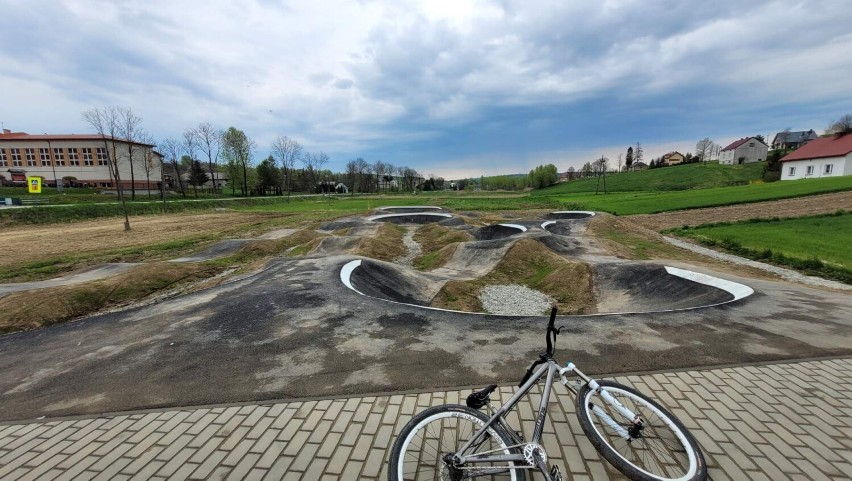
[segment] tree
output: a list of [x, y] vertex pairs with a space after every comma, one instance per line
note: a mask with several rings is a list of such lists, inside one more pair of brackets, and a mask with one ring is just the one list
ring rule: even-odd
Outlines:
[[142, 134], [140, 127], [142, 119], [134, 114], [131, 108], [126, 108], [118, 107], [117, 111], [119, 119], [119, 132], [122, 138], [126, 143], [128, 151], [128, 159], [131, 177], [131, 199], [135, 200], [134, 152], [139, 150], [137, 142]]
[[776, 149], [769, 153], [767, 157], [767, 161], [763, 168], [763, 180], [767, 182], [772, 182], [780, 180], [781, 176], [782, 166], [780, 160], [783, 155], [782, 150]]
[[[165, 138], [160, 144], [160, 148], [162, 153], [171, 164], [173, 168], [175, 177], [178, 182], [179, 190], [183, 198], [186, 198], [186, 193], [183, 184], [181, 167], [178, 163], [178, 156], [181, 148], [179, 142], [173, 138]], [[174, 188], [174, 180], [173, 178], [171, 187]]]
[[617, 172], [621, 172], [623, 163], [623, 155], [621, 154], [619, 154], [617, 158]]
[[[182, 173], [189, 173], [191, 169], [191, 165], [195, 158], [195, 150], [197, 146], [196, 141], [196, 137], [192, 129], [186, 129], [182, 135], [181, 149], [184, 154], [181, 159], [181, 164], [182, 172], [176, 174], [182, 177]], [[195, 196], [197, 199], [197, 186], [192, 183]]]
[[595, 193], [598, 194], [601, 178], [603, 178], [604, 193], [607, 194], [606, 179], [606, 175], [608, 159], [604, 156], [601, 156], [601, 158], [595, 161], [593, 168], [595, 172], [597, 179], [596, 188]]
[[272, 150], [273, 154], [277, 156], [281, 163], [281, 167], [283, 171], [283, 179], [286, 185], [288, 200], [291, 192], [292, 184], [292, 176], [296, 161], [300, 158], [302, 151], [302, 147], [297, 141], [286, 136], [279, 136], [273, 141]]
[[581, 171], [583, 177], [588, 177], [592, 175], [593, 173], [593, 168], [590, 162], [587, 162], [582, 166]]
[[210, 179], [201, 162], [197, 159], [191, 159], [189, 166], [189, 182], [193, 185], [195, 192], [195, 196], [197, 199], [197, 188], [203, 185], [210, 180]]
[[852, 133], [852, 114], [846, 114], [833, 123], [826, 129], [825, 134], [839, 134]]
[[634, 160], [634, 153], [632, 145], [631, 147], [628, 147], [627, 152], [625, 159], [625, 167], [627, 171], [630, 171]]
[[196, 144], [207, 157], [210, 176], [213, 182], [213, 194], [219, 193], [219, 188], [217, 176], [217, 172], [214, 166], [218, 163], [221, 147], [221, 143], [223, 132], [219, 129], [214, 128], [212, 124], [208, 122], [203, 122], [191, 131], [194, 136]]
[[244, 132], [233, 127], [229, 127], [224, 133], [222, 139], [222, 152], [228, 162], [230, 172], [237, 175], [231, 177], [232, 182], [240, 181], [242, 195], [247, 196], [250, 192], [248, 187], [249, 175], [248, 171], [252, 160], [252, 155], [255, 148], [255, 144]]
[[258, 179], [258, 190], [260, 195], [265, 195], [267, 189], [276, 188], [280, 183], [280, 170], [276, 167], [274, 158], [271, 154], [268, 158], [263, 160], [256, 168]]
[[709, 138], [705, 137], [705, 138], [698, 141], [695, 148], [696, 152], [696, 156], [699, 160], [699, 162], [704, 162], [705, 166], [714, 149], [715, 143]]
[[639, 164], [639, 163], [643, 161], [644, 155], [644, 151], [642, 147], [641, 143], [637, 142], [635, 148], [633, 152], [633, 165]]
[[[154, 162], [153, 153], [151, 148], [147, 148], [142, 151], [144, 152], [142, 162], [143, 169], [146, 177], [146, 184], [148, 193], [148, 197], [150, 197], [150, 176], [155, 167]], [[154, 145], [154, 139], [146, 132], [142, 131], [139, 136], [139, 142], [142, 144]]]
[[[123, 192], [116, 150], [116, 140], [119, 134], [120, 124], [120, 118], [119, 109], [115, 107], [105, 107], [102, 109], [93, 109], [83, 113], [83, 118], [102, 138], [106, 152], [108, 169], [110, 173], [111, 178], [115, 179], [117, 188], [117, 194], [123, 210], [125, 219], [124, 226], [125, 231], [131, 231], [129, 219], [129, 214]], [[110, 155], [110, 143], [112, 148], [112, 155]]]

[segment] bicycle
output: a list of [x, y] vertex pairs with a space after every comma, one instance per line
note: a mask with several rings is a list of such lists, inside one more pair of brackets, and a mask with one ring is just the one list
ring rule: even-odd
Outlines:
[[[583, 431], [600, 454], [624, 475], [635, 480], [653, 480], [704, 481], [707, 477], [707, 467], [700, 447], [680, 421], [659, 404], [632, 388], [610, 381], [592, 379], [581, 372], [570, 362], [562, 368], [553, 357], [556, 338], [564, 326], [555, 329], [556, 307], [551, 310], [546, 336], [547, 348], [530, 367], [519, 384], [519, 388], [505, 404], [498, 408], [492, 406], [490, 396], [497, 386], [491, 385], [468, 396], [465, 405], [441, 405], [424, 410], [405, 425], [394, 443], [390, 458], [389, 481], [441, 479], [455, 481], [478, 478], [525, 480], [527, 471], [536, 470], [548, 481], [563, 481], [559, 466], [548, 467], [546, 453], [541, 443], [554, 376], [559, 375], [560, 382], [576, 394], [577, 414]], [[524, 441], [522, 434], [507, 424], [505, 415], [546, 375], [531, 442]], [[566, 376], [573, 372], [577, 377], [573, 387]], [[490, 417], [479, 410], [485, 406], [489, 407]]]

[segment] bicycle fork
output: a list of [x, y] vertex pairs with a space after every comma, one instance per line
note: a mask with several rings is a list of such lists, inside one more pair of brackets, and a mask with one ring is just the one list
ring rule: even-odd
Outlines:
[[[560, 382], [567, 387], [569, 382], [565, 374], [573, 372], [581, 379], [607, 403], [615, 408], [625, 419], [629, 419], [634, 427], [641, 427], [642, 421], [640, 417], [624, 406], [608, 392], [602, 389], [596, 380], [587, 376], [577, 369], [573, 363], [569, 362], [566, 367], [559, 370], [560, 378]], [[592, 412], [617, 433], [621, 437], [629, 442], [636, 437], [638, 430], [633, 428], [629, 430], [620, 425], [599, 406], [589, 403], [591, 407]]]

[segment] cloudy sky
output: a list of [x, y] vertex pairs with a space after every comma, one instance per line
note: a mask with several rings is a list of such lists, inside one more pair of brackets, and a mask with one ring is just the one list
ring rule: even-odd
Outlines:
[[80, 113], [90, 108], [114, 105], [132, 107], [156, 139], [174, 136], [202, 121], [243, 129], [258, 145], [257, 158], [266, 157], [273, 137], [284, 134], [298, 140], [307, 150], [328, 152], [334, 171], [356, 156], [414, 167], [423, 173], [451, 178], [524, 172], [541, 163], [555, 163], [560, 171], [603, 155], [614, 159], [630, 145], [641, 141], [649, 159], [671, 150], [690, 151], [703, 136], [724, 144], [743, 136], [774, 133], [785, 128], [823, 130], [832, 120], [852, 111], [852, 14], [848, 1], [663, 1], [509, 0], [489, 2], [462, 0], [387, 1], [190, 1], [78, 1], [0, 0], [0, 120], [7, 129], [32, 133], [88, 133]]

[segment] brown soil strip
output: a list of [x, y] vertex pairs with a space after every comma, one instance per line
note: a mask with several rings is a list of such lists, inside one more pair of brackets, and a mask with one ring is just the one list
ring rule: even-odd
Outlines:
[[753, 203], [652, 214], [627, 216], [631, 221], [643, 227], [656, 231], [685, 226], [694, 226], [706, 223], [735, 221], [756, 218], [793, 217], [831, 213], [840, 209], [847, 210], [852, 210], [852, 191], [764, 202]]

